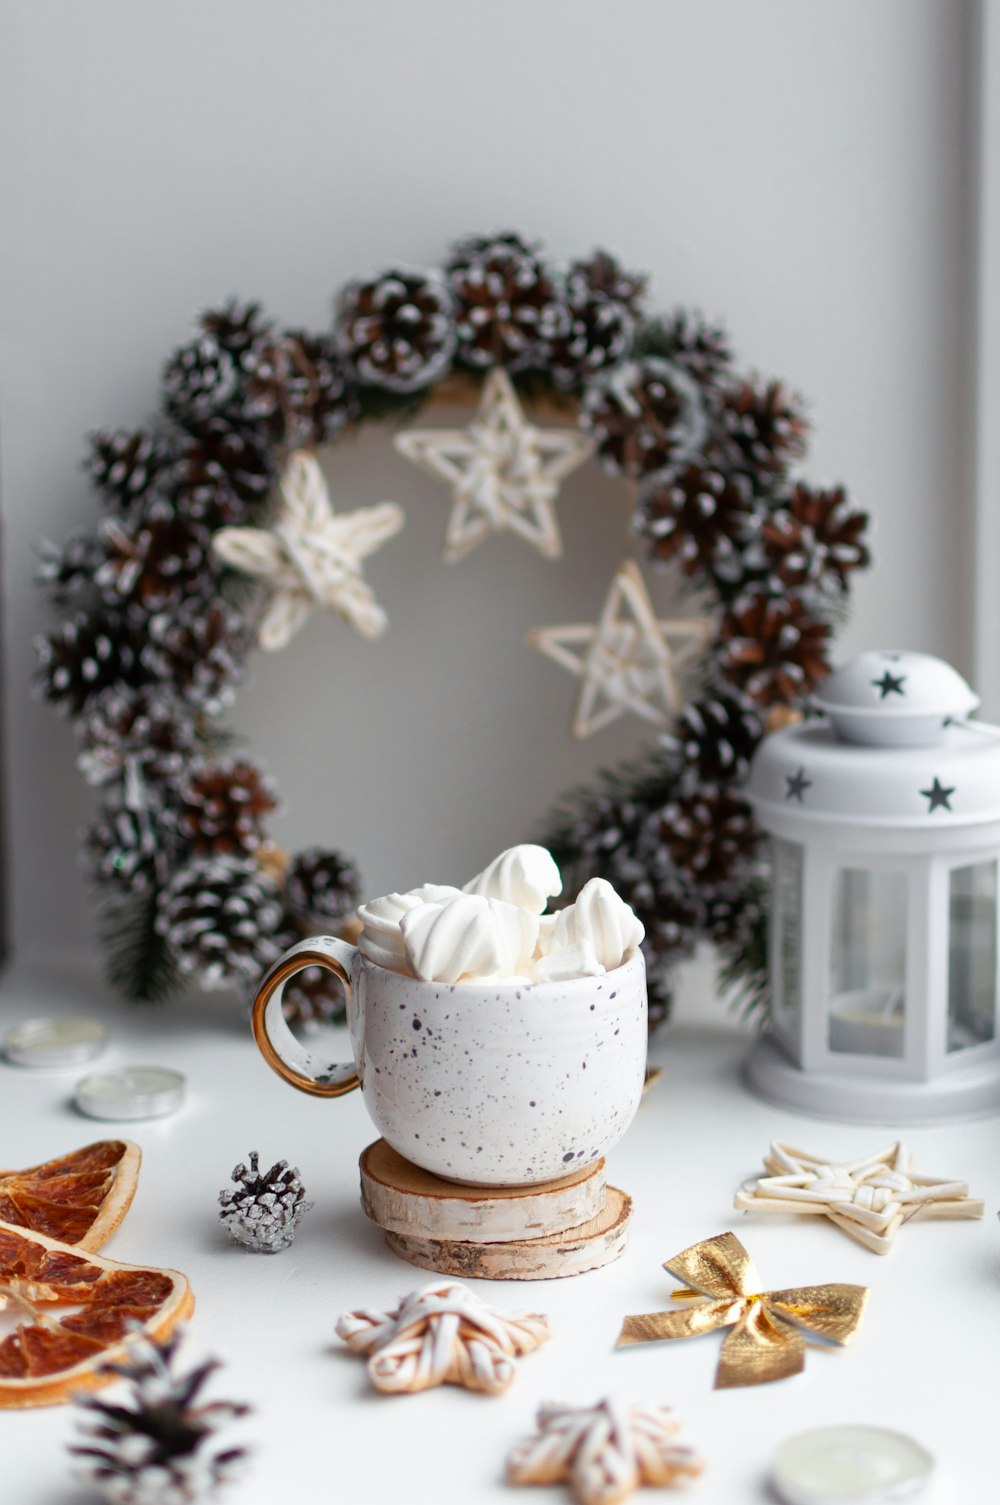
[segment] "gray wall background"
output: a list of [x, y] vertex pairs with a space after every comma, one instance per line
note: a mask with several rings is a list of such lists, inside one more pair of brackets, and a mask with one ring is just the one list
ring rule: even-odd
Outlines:
[[[975, 9], [961, 0], [853, 0], [805, 5], [799, 0], [508, 0], [501, 8], [459, 0], [285, 0], [77, 0], [8, 0], [0, 6], [0, 500], [3, 506], [7, 843], [12, 941], [22, 954], [79, 955], [92, 947], [93, 920], [76, 856], [76, 835], [93, 802], [76, 772], [70, 729], [29, 697], [33, 637], [47, 622], [32, 580], [36, 539], [63, 536], [98, 512], [79, 467], [87, 430], [141, 423], [156, 405], [159, 367], [199, 309], [233, 293], [261, 299], [281, 321], [325, 325], [333, 290], [349, 276], [399, 260], [433, 264], [457, 234], [516, 225], [542, 237], [560, 257], [604, 244], [650, 272], [658, 305], [690, 304], [726, 320], [741, 358], [763, 372], [783, 375], [809, 396], [816, 430], [808, 470], [815, 479], [846, 478], [877, 520], [878, 568], [859, 584], [841, 650], [906, 644], [971, 667], [969, 413], [973, 354]], [[463, 880], [502, 846], [527, 834], [558, 792], [643, 745], [643, 729], [632, 721], [577, 747], [567, 737], [575, 682], [521, 644], [529, 625], [595, 618], [614, 565], [627, 549], [628, 497], [592, 466], [572, 477], [557, 508], [568, 548], [561, 564], [548, 563], [511, 538], [491, 540], [455, 567], [440, 562], [447, 497], [393, 454], [387, 433], [373, 429], [329, 456], [334, 503], [346, 509], [391, 496], [407, 507], [407, 529], [372, 560], [368, 574], [392, 620], [384, 641], [367, 644], [333, 618], [315, 619], [285, 655], [255, 659], [254, 685], [238, 701], [233, 720], [277, 778], [287, 806], [274, 834], [292, 847], [321, 840], [357, 854], [372, 892], [422, 879]], [[651, 580], [657, 605], [671, 605], [670, 581]]]

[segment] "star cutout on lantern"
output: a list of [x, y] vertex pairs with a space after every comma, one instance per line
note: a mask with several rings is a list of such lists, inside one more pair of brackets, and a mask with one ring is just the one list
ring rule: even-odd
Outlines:
[[553, 507], [561, 482], [593, 453], [593, 439], [576, 429], [539, 428], [529, 422], [506, 372], [495, 367], [486, 378], [476, 416], [466, 428], [454, 430], [414, 430], [395, 436], [396, 449], [428, 474], [451, 485], [454, 502], [446, 533], [444, 556], [447, 562], [457, 562], [492, 533], [511, 532], [528, 542], [546, 557], [557, 558], [563, 550]]
[[785, 796], [786, 801], [794, 800], [802, 804], [805, 791], [812, 787], [812, 781], [806, 778], [804, 768], [800, 768], [794, 774], [785, 776], [787, 786]]
[[361, 574], [361, 562], [401, 529], [405, 516], [397, 503], [389, 502], [335, 515], [321, 467], [312, 452], [298, 451], [291, 453], [279, 483], [280, 507], [270, 528], [224, 527], [214, 534], [212, 542], [217, 553], [237, 571], [262, 579], [272, 590], [258, 628], [258, 644], [270, 652], [285, 647], [315, 607], [335, 611], [364, 636], [377, 637], [386, 629], [388, 619]]
[[881, 678], [871, 681], [872, 685], [881, 691], [880, 699], [884, 700], [891, 694], [905, 695], [904, 686], [906, 675], [893, 676], [887, 669]]
[[[628, 559], [618, 568], [597, 624], [577, 624], [535, 629], [528, 634], [527, 643], [582, 680], [571, 735], [582, 740], [628, 712], [656, 725], [666, 726], [683, 703], [676, 673], [711, 639], [711, 622], [701, 618], [657, 620], [637, 564]], [[675, 651], [668, 640], [678, 640], [680, 647]]]
[[618, 1505], [640, 1485], [669, 1486], [698, 1475], [704, 1466], [691, 1450], [674, 1442], [679, 1429], [669, 1408], [661, 1405], [629, 1405], [607, 1398], [586, 1409], [546, 1403], [536, 1414], [537, 1435], [514, 1448], [508, 1456], [506, 1474], [508, 1482], [517, 1485], [569, 1483], [579, 1505]]
[[855, 1241], [878, 1254], [888, 1253], [903, 1222], [918, 1218], [982, 1218], [985, 1203], [969, 1196], [968, 1183], [919, 1173], [901, 1142], [853, 1162], [834, 1162], [776, 1141], [763, 1161], [769, 1174], [746, 1182], [733, 1203], [738, 1210], [824, 1216]]
[[928, 814], [940, 808], [952, 813], [952, 807], [950, 803], [950, 798], [955, 792], [955, 786], [945, 788], [940, 782], [936, 775], [931, 788], [920, 790], [921, 795], [929, 800]]

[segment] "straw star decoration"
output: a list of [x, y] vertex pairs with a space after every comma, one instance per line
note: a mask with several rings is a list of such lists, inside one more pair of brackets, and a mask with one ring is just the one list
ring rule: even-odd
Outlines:
[[266, 581], [272, 592], [258, 627], [258, 645], [271, 652], [285, 647], [316, 606], [334, 611], [364, 636], [375, 638], [385, 630], [388, 619], [361, 574], [362, 561], [401, 529], [405, 518], [402, 510], [394, 501], [335, 515], [321, 467], [312, 453], [298, 450], [290, 456], [279, 484], [280, 508], [271, 528], [225, 527], [213, 535], [213, 548], [234, 569]]
[[477, 414], [469, 426], [458, 430], [420, 430], [399, 434], [394, 441], [397, 450], [428, 474], [451, 485], [454, 502], [446, 533], [444, 557], [447, 562], [457, 562], [492, 533], [512, 532], [526, 541], [545, 557], [556, 558], [563, 552], [553, 506], [562, 481], [591, 455], [594, 447], [592, 439], [576, 429], [538, 428], [529, 422], [506, 372], [495, 367], [485, 381]]
[[969, 1195], [968, 1183], [922, 1174], [913, 1168], [912, 1159], [900, 1141], [865, 1158], [849, 1162], [833, 1162], [776, 1141], [763, 1161], [768, 1174], [744, 1184], [733, 1201], [737, 1210], [824, 1216], [856, 1242], [878, 1254], [888, 1253], [902, 1224], [915, 1218], [976, 1219], [984, 1215], [984, 1202]]
[[359, 1310], [341, 1316], [335, 1330], [354, 1352], [367, 1358], [369, 1375], [375, 1388], [386, 1393], [416, 1392], [448, 1383], [491, 1394], [507, 1389], [515, 1374], [513, 1359], [533, 1351], [551, 1336], [546, 1317], [534, 1314], [511, 1317], [489, 1307], [460, 1283], [442, 1282], [408, 1294], [391, 1312]]
[[699, 1474], [704, 1466], [689, 1448], [676, 1445], [673, 1440], [679, 1429], [668, 1407], [656, 1405], [625, 1405], [606, 1398], [588, 1409], [545, 1404], [537, 1412], [538, 1434], [514, 1449], [508, 1456], [506, 1474], [508, 1482], [518, 1485], [569, 1483], [580, 1505], [618, 1505], [640, 1485], [668, 1486]]
[[619, 1346], [699, 1335], [723, 1327], [732, 1328], [723, 1341], [714, 1381], [716, 1389], [766, 1383], [800, 1373], [804, 1368], [806, 1343], [845, 1345], [859, 1326], [869, 1294], [867, 1288], [842, 1283], [765, 1292], [751, 1258], [736, 1236], [728, 1232], [694, 1245], [664, 1264], [665, 1269], [685, 1284], [672, 1294], [674, 1299], [697, 1298], [686, 1309], [626, 1316], [618, 1340]]
[[581, 685], [571, 729], [574, 737], [582, 741], [623, 715], [629, 713], [655, 725], [667, 727], [684, 703], [677, 672], [701, 652], [711, 637], [711, 622], [701, 618], [658, 620], [636, 562], [627, 559], [617, 570], [597, 625], [576, 624], [535, 629], [528, 634], [527, 643], [579, 678]]

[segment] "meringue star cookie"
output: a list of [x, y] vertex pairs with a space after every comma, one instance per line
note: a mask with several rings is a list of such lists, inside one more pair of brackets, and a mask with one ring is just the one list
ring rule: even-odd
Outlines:
[[540, 915], [546, 908], [548, 899], [562, 893], [562, 881], [559, 869], [550, 853], [540, 845], [522, 844], [503, 851], [479, 874], [462, 887], [465, 893], [496, 899]]
[[554, 952], [575, 945], [589, 943], [602, 967], [609, 971], [615, 969], [641, 942], [645, 933], [643, 926], [627, 903], [621, 899], [611, 884], [604, 879], [594, 878], [584, 885], [574, 903], [568, 906], [557, 914], [549, 949]]

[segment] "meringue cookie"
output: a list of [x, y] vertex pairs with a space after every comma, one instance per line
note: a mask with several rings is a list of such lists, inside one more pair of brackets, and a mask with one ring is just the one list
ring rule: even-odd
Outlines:
[[587, 939], [547, 952], [535, 961], [532, 980], [536, 983], [560, 982], [586, 975], [598, 976], [605, 974], [607, 969], [598, 959], [592, 942]]
[[407, 962], [415, 975], [425, 981], [455, 983], [466, 977], [481, 979], [502, 977], [508, 980], [527, 972], [537, 939], [537, 917], [522, 909], [477, 895], [460, 894], [441, 903], [424, 903], [411, 908], [400, 919], [400, 929]]
[[357, 912], [364, 929], [357, 946], [369, 960], [390, 970], [409, 971], [408, 964], [399, 924], [403, 915], [419, 905], [429, 903], [442, 903], [461, 894], [461, 890], [450, 886], [424, 884], [405, 893], [391, 893], [359, 906]]
[[522, 844], [506, 850], [498, 856], [478, 875], [463, 886], [465, 893], [491, 898], [540, 914], [544, 911], [549, 897], [560, 895], [562, 888], [562, 879], [557, 865], [549, 852], [539, 845]]
[[597, 958], [606, 970], [613, 970], [639, 945], [645, 934], [644, 928], [628, 904], [621, 899], [611, 884], [600, 878], [594, 878], [584, 885], [574, 903], [558, 913], [549, 948], [554, 951], [588, 941], [592, 945]]

